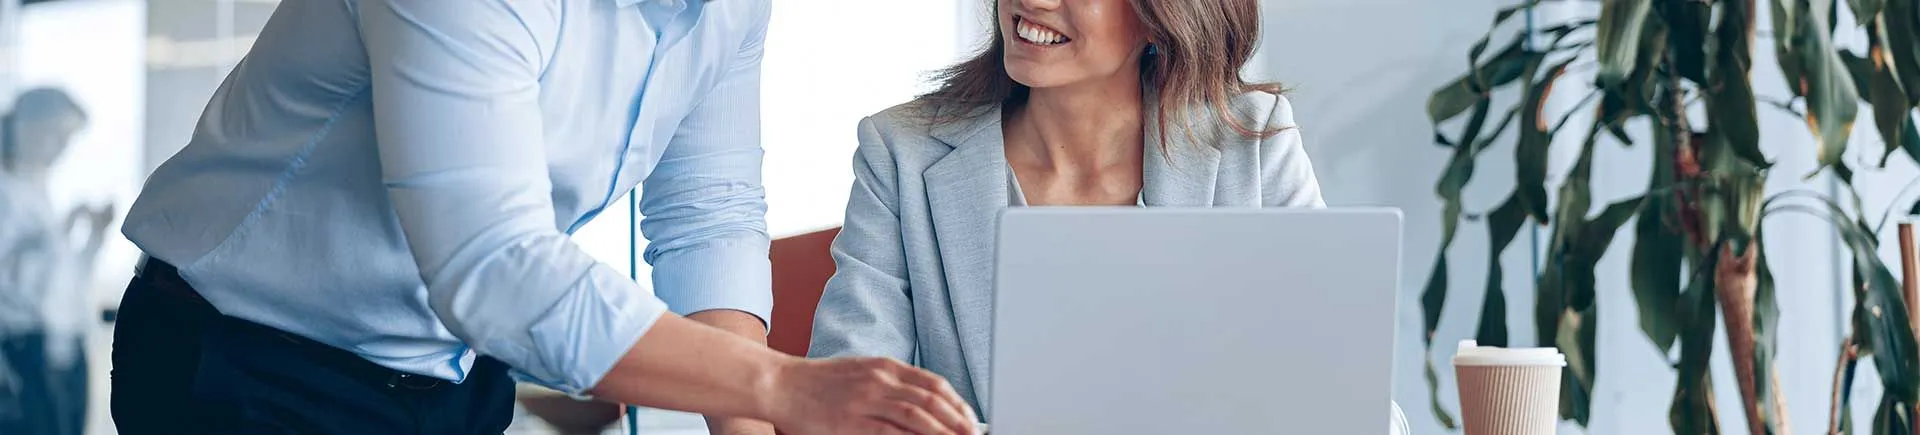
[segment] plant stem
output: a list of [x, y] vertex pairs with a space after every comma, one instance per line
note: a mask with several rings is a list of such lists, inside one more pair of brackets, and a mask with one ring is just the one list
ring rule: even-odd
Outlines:
[[1754, 325], [1754, 302], [1757, 279], [1755, 266], [1756, 254], [1759, 246], [1757, 242], [1746, 244], [1744, 251], [1736, 254], [1732, 243], [1722, 243], [1714, 267], [1714, 289], [1722, 311], [1722, 317], [1727, 328], [1728, 345], [1750, 430], [1753, 435], [1765, 435], [1769, 433], [1761, 412], [1757, 386], [1762, 380], [1755, 360], [1756, 340]]
[[[1905, 305], [1908, 310], [1910, 328], [1920, 331], [1920, 312], [1915, 305], [1916, 301], [1920, 301], [1920, 279], [1920, 259], [1916, 259], [1915, 246], [1915, 231], [1912, 223], [1902, 223], [1897, 226], [1903, 280], [1901, 284]], [[1910, 428], [1913, 434], [1920, 435], [1920, 425], [1914, 425]], [[1920, 404], [1915, 404], [1913, 416], [1920, 417]]]
[[1830, 402], [1829, 424], [1827, 434], [1834, 435], [1840, 434], [1841, 412], [1843, 404], [1843, 389], [1848, 387], [1845, 376], [1848, 367], [1853, 360], [1857, 358], [1857, 348], [1853, 344], [1853, 334], [1849, 334], [1841, 340], [1841, 349], [1838, 362], [1833, 375], [1833, 387]]

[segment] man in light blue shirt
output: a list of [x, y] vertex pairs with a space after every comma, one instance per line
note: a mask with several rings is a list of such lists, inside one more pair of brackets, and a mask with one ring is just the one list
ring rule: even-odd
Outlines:
[[[123, 433], [248, 433], [289, 428], [330, 433], [500, 433], [510, 419], [512, 388], [506, 374], [565, 392], [614, 401], [707, 413], [717, 433], [771, 433], [767, 420], [792, 433], [970, 433], [972, 413], [939, 377], [885, 359], [803, 361], [764, 348], [771, 303], [759, 140], [760, 59], [771, 6], [767, 0], [286, 0], [280, 4], [253, 47], [209, 102], [189, 145], [155, 171], [129, 215], [123, 232], [149, 256], [124, 298], [114, 349], [113, 414]], [[653, 292], [582, 252], [567, 236], [639, 184]]]

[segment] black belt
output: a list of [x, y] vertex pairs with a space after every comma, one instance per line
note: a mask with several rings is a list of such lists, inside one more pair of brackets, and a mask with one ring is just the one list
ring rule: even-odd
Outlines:
[[147, 257], [136, 279], [148, 281], [151, 287], [166, 295], [206, 308], [225, 328], [243, 335], [286, 342], [303, 353], [314, 363], [326, 366], [376, 385], [383, 385], [389, 389], [430, 390], [447, 387], [455, 384], [438, 378], [399, 371], [375, 364], [353, 353], [295, 334], [243, 319], [222, 314], [181, 277], [176, 267], [158, 259]]

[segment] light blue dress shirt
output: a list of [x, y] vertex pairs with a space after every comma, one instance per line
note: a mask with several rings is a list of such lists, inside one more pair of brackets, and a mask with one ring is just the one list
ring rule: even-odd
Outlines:
[[[663, 313], [735, 308], [768, 319], [772, 304], [759, 139], [760, 60], [770, 7], [766, 0], [288, 0], [281, 3], [250, 52], [213, 96], [188, 146], [154, 172], [125, 223], [125, 234], [149, 255], [180, 267], [182, 276], [223, 313], [312, 338], [394, 369], [458, 381], [465, 378], [476, 351], [513, 365], [517, 376], [572, 394], [589, 390]], [[644, 257], [654, 268], [652, 292], [581, 250], [568, 235], [639, 184], [640, 231], [650, 241]]]

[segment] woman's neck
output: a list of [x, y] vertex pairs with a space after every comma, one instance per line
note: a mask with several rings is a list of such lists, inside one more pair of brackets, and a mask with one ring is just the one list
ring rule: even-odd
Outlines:
[[1015, 130], [1022, 130], [1034, 140], [1020, 142], [1033, 145], [1008, 151], [1028, 154], [1027, 158], [1055, 171], [1070, 173], [1096, 170], [1139, 160], [1144, 139], [1141, 89], [1138, 76], [1122, 74], [1109, 80], [1063, 87], [1031, 89], [1026, 103], [1015, 112], [1010, 122]]

